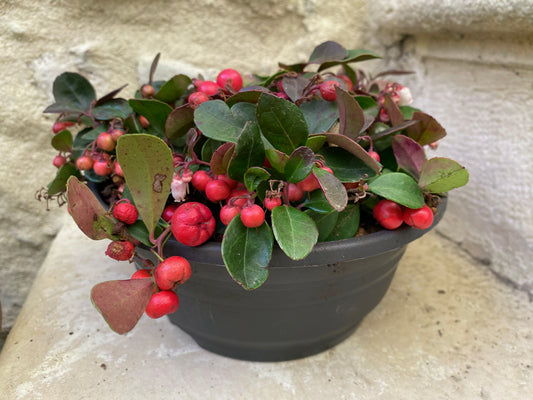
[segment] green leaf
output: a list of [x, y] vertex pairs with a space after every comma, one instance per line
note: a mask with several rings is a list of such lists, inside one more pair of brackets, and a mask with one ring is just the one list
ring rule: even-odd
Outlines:
[[47, 189], [48, 195], [52, 195], [60, 193], [65, 191], [67, 182], [70, 177], [74, 176], [81, 179], [81, 175], [78, 169], [72, 164], [68, 163], [59, 168], [54, 179], [48, 184]]
[[344, 210], [339, 213], [336, 224], [330, 235], [324, 241], [333, 241], [351, 238], [355, 236], [359, 227], [360, 219], [360, 213], [358, 204], [349, 204]]
[[185, 136], [190, 129], [194, 127], [194, 112], [188, 103], [174, 109], [169, 115], [165, 124], [165, 133], [166, 137], [170, 139], [174, 139], [180, 137]]
[[261, 131], [267, 140], [278, 150], [286, 154], [290, 154], [297, 148], [305, 144], [308, 136], [308, 128], [303, 113], [294, 103], [280, 98], [276, 96], [263, 93], [260, 98], [257, 107], [257, 116]]
[[87, 79], [77, 73], [65, 72], [56, 78], [53, 84], [53, 93], [56, 103], [67, 105], [74, 111], [89, 111], [92, 100], [96, 100], [96, 94], [93, 87]]
[[282, 205], [272, 209], [272, 228], [277, 242], [286, 255], [292, 259], [296, 260], [305, 258], [311, 252], [317, 241], [318, 237], [318, 230], [313, 220], [303, 212], [295, 208], [286, 205]]
[[387, 199], [391, 200], [406, 207], [416, 209], [423, 207], [424, 203], [424, 196], [416, 181], [410, 176], [404, 173], [393, 172], [381, 175], [371, 181], [368, 187], [369, 191]]
[[322, 148], [326, 141], [326, 136], [322, 135], [315, 135], [313, 136], [309, 136], [306, 142], [306, 147], [309, 147], [312, 151], [317, 152]]
[[111, 217], [107, 215], [107, 212], [93, 193], [85, 184], [79, 181], [77, 177], [73, 176], [68, 180], [67, 187], [67, 196], [69, 208], [72, 217], [80, 229], [85, 235], [94, 240], [98, 240], [108, 238], [112, 238], [110, 234], [115, 221]]
[[[153, 245], [150, 240], [150, 235], [145, 225], [141, 220], [137, 220], [136, 222], [131, 225], [127, 225], [127, 230], [130, 235], [144, 244], [149, 247], [152, 247]], [[124, 196], [121, 198], [125, 198]]]
[[456, 188], [466, 185], [469, 179], [469, 173], [465, 168], [455, 161], [447, 158], [436, 157], [429, 160], [423, 165], [420, 176], [419, 185], [423, 190], [433, 193], [443, 193]]
[[169, 80], [164, 83], [154, 96], [155, 99], [168, 103], [173, 103], [182, 97], [186, 91], [188, 87], [192, 82], [190, 78], [182, 74], [178, 74], [180, 75], [176, 75]]
[[375, 175], [375, 171], [371, 168], [368, 165], [348, 151], [340, 147], [325, 147], [318, 154], [324, 157], [325, 164], [333, 170], [335, 176], [342, 182], [356, 182], [366, 176], [370, 177]]
[[399, 108], [405, 120], [409, 120], [413, 119], [414, 113], [414, 112], [419, 111], [421, 111], [419, 109], [409, 106], [400, 106]]
[[312, 169], [315, 162], [315, 154], [309, 147], [301, 146], [296, 149], [290, 156], [287, 161], [285, 165], [284, 171], [285, 175], [287, 181], [294, 183], [299, 182], [304, 179], [310, 174]]
[[159, 137], [163, 138], [165, 134], [165, 127], [168, 116], [174, 110], [169, 105], [158, 100], [150, 99], [130, 99], [128, 102], [132, 109], [137, 113], [147, 118], [150, 123], [149, 130], [151, 130]]
[[96, 119], [101, 120], [110, 120], [114, 118], [119, 118], [124, 119], [134, 112], [133, 110], [126, 100], [122, 99], [112, 99], [98, 106], [93, 109], [93, 115]]
[[251, 192], [255, 191], [261, 183], [269, 179], [271, 174], [263, 168], [259, 167], [251, 167], [245, 172], [244, 177], [244, 183], [247, 189]]
[[305, 200], [303, 204], [304, 207], [311, 209], [317, 212], [326, 213], [330, 212], [335, 210], [333, 208], [330, 204], [326, 198], [322, 190], [316, 190], [311, 192]]
[[241, 132], [246, 121], [233, 115], [229, 107], [221, 100], [212, 100], [200, 104], [194, 112], [194, 121], [203, 134], [208, 137], [219, 141], [236, 143], [237, 139]]
[[325, 241], [328, 236], [332, 233], [337, 221], [339, 214], [336, 210], [328, 213], [320, 213], [313, 210], [306, 210], [305, 213], [312, 218], [316, 225], [319, 233], [318, 242]]
[[223, 143], [215, 140], [209, 139], [208, 138], [202, 146], [201, 155], [201, 160], [207, 162], [209, 162], [215, 152]]
[[226, 104], [230, 107], [238, 103], [242, 102], [253, 103], [257, 103], [261, 94], [268, 89], [260, 88], [263, 90], [244, 90], [237, 93], [233, 95], [226, 100]]
[[346, 207], [348, 199], [346, 189], [340, 180], [334, 176], [334, 175], [323, 169], [315, 166], [313, 169], [313, 173], [314, 173], [319, 183], [322, 190], [331, 206], [337, 211], [342, 211]]
[[353, 140], [343, 135], [331, 133], [324, 133], [329, 144], [335, 145], [340, 147], [344, 149], [352, 154], [361, 160], [367, 166], [374, 172], [372, 175], [379, 174], [380, 172], [380, 165], [370, 156], [366, 150]]
[[367, 116], [368, 116], [372, 118], [376, 118], [379, 114], [380, 108], [379, 104], [372, 97], [366, 96], [355, 96], [354, 98], [362, 109], [366, 117]]
[[259, 228], [246, 228], [239, 217], [235, 217], [227, 227], [224, 234], [221, 247], [222, 251], [222, 257], [228, 271], [234, 280], [248, 290], [255, 289], [263, 284], [268, 276], [268, 271], [267, 267], [272, 255], [273, 241], [272, 232], [266, 221]]
[[120, 334], [124, 334], [132, 330], [142, 316], [150, 300], [153, 293], [153, 284], [152, 279], [148, 278], [138, 279], [108, 281], [95, 285], [91, 291], [91, 299], [93, 304], [101, 314], [112, 330]]
[[368, 50], [362, 49], [349, 49], [346, 56], [342, 60], [336, 61], [325, 62], [320, 65], [318, 72], [334, 66], [342, 64], [346, 64], [354, 62], [359, 62], [372, 59], [381, 58], [377, 53]]
[[243, 126], [250, 121], [257, 123], [256, 108], [257, 108], [255, 104], [246, 102], [241, 102], [236, 104], [231, 107], [231, 112], [236, 119], [241, 122]]
[[123, 135], [118, 139], [116, 151], [118, 161], [123, 171], [125, 180], [137, 207], [140, 215], [149, 232], [153, 232], [163, 210], [170, 191], [170, 187], [173, 176], [173, 159], [171, 151], [164, 141], [152, 135], [144, 134], [137, 134], [133, 135]]
[[258, 125], [254, 122], [248, 122], [245, 126], [237, 141], [234, 152], [228, 167], [228, 176], [232, 179], [242, 182], [244, 177], [244, 174], [250, 167], [263, 165], [265, 158], [265, 152]]
[[328, 131], [339, 117], [339, 113], [337, 103], [326, 101], [320, 98], [314, 98], [300, 105], [300, 109], [302, 112], [309, 128], [309, 133], [319, 133]]
[[69, 152], [72, 148], [73, 144], [73, 140], [72, 135], [70, 131], [66, 129], [59, 132], [51, 138], [51, 143], [52, 147], [61, 152]]
[[353, 96], [346, 91], [339, 87], [334, 87], [337, 95], [337, 100], [339, 111], [339, 116], [340, 128], [339, 133], [353, 139], [357, 138], [365, 124], [365, 116], [363, 110]]
[[273, 149], [266, 149], [265, 152], [267, 160], [268, 160], [273, 168], [277, 171], [283, 174], [285, 166], [289, 157], [288, 155], [277, 150]]

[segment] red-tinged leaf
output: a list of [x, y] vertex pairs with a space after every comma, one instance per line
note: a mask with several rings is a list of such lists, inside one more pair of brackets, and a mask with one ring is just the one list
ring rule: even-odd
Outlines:
[[328, 143], [336, 145], [346, 150], [354, 155], [362, 161], [373, 170], [376, 174], [380, 174], [380, 165], [369, 155], [367, 151], [354, 141], [346, 136], [340, 134], [328, 133], [322, 133], [319, 135], [325, 135]]
[[326, 198], [330, 204], [336, 211], [340, 211], [344, 210], [347, 204], [348, 198], [346, 190], [342, 182], [338, 179], [332, 174], [325, 170], [320, 168], [314, 167], [313, 171], [320, 185], [321, 189], [324, 193]]
[[99, 201], [88, 187], [74, 176], [71, 176], [67, 183], [67, 197], [70, 212], [74, 220], [82, 232], [90, 238], [94, 240], [98, 240], [108, 238], [112, 238], [111, 232], [115, 221], [111, 217], [106, 214], [106, 211]]
[[104, 318], [109, 325], [111, 329], [120, 334], [125, 334], [133, 329], [143, 314], [148, 304], [153, 293], [153, 283], [151, 278], [146, 278], [142, 279], [118, 280], [103, 282], [94, 286], [91, 292], [91, 299], [94, 305]]
[[429, 115], [419, 111], [415, 111], [413, 114], [413, 120], [421, 121], [419, 123], [409, 127], [408, 130], [408, 135], [413, 139], [423, 146], [434, 142], [446, 136], [446, 131], [434, 118]]
[[355, 98], [346, 91], [339, 87], [335, 88], [337, 96], [337, 101], [339, 113], [340, 133], [353, 139], [354, 138], [358, 137], [365, 124], [365, 116], [363, 110]]
[[315, 48], [309, 58], [308, 63], [311, 64], [321, 64], [325, 62], [332, 61], [339, 61], [344, 59], [348, 54], [347, 50], [341, 45], [333, 41], [327, 41], [322, 43]]
[[301, 75], [295, 77], [287, 76], [282, 79], [282, 83], [283, 89], [289, 98], [294, 102], [301, 98], [303, 94], [303, 90], [309, 85], [310, 81], [306, 78]]
[[423, 147], [414, 140], [404, 135], [397, 135], [392, 138], [392, 147], [395, 158], [399, 167], [406, 171], [418, 180], [420, 176], [420, 172], [427, 159]]
[[391, 96], [385, 96], [385, 100], [384, 107], [388, 115], [389, 115], [392, 126], [400, 125], [401, 124], [405, 121], [402, 113], [398, 106], [390, 97]]
[[433, 193], [443, 193], [456, 188], [465, 186], [469, 179], [468, 171], [461, 165], [455, 161], [447, 158], [436, 157], [429, 160], [423, 165], [420, 176], [419, 185], [422, 189], [422, 190]]
[[230, 160], [234, 150], [235, 144], [230, 142], [226, 142], [219, 147], [213, 154], [210, 161], [211, 170], [212, 170], [214, 174], [218, 175], [226, 173], [228, 164]]
[[166, 121], [165, 126], [165, 134], [167, 138], [172, 139], [180, 137], [186, 135], [189, 130], [194, 127], [194, 112], [188, 103], [174, 109], [169, 115]]
[[128, 85], [126, 84], [119, 88], [112, 91], [108, 93], [96, 101], [95, 105], [94, 106], [96, 107], [101, 105], [112, 99], [123, 89]]

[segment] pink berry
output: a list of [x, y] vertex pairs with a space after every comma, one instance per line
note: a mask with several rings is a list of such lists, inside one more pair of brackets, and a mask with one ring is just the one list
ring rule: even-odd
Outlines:
[[221, 221], [224, 225], [229, 225], [229, 224], [233, 219], [235, 217], [241, 212], [241, 208], [237, 206], [231, 205], [227, 204], [229, 205], [226, 205], [221, 208], [219, 216]]
[[206, 186], [209, 182], [213, 180], [211, 176], [204, 170], [198, 170], [193, 174], [191, 182], [194, 187], [198, 190], [203, 191], [205, 191]]
[[150, 269], [141, 269], [139, 270], [138, 270], [132, 275], [130, 279], [138, 279], [151, 278], [152, 276], [152, 270]]
[[79, 170], [88, 170], [92, 168], [94, 163], [94, 160], [90, 157], [85, 155], [80, 157], [76, 160], [76, 165]]
[[65, 164], [66, 160], [66, 158], [60, 155], [58, 155], [54, 157], [53, 161], [53, 165], [59, 168]]
[[237, 71], [233, 69], [225, 69], [219, 73], [216, 81], [219, 87], [226, 89], [228, 83], [233, 90], [233, 91], [238, 92], [243, 86], [243, 82], [241, 74]]
[[390, 200], [384, 199], [377, 203], [373, 210], [373, 215], [376, 220], [386, 229], [393, 230], [397, 228], [402, 225], [403, 221], [403, 213], [401, 207], [396, 203]]
[[149, 127], [150, 123], [147, 118], [141, 115], [139, 117], [139, 122], [143, 128], [147, 129]]
[[192, 109], [196, 109], [200, 104], [204, 102], [209, 101], [209, 98], [205, 93], [201, 92], [194, 92], [189, 96], [188, 101], [189, 104]]
[[133, 256], [134, 250], [134, 245], [130, 241], [124, 240], [118, 241], [113, 241], [109, 244], [105, 254], [114, 259], [120, 261], [124, 261], [129, 260]]
[[112, 164], [110, 164], [108, 160], [102, 159], [103, 160], [98, 160], [94, 162], [93, 167], [94, 173], [100, 176], [106, 176], [112, 173]]
[[117, 142], [120, 136], [124, 135], [125, 133], [123, 130], [119, 129], [113, 129], [110, 133], [111, 136], [114, 141]]
[[263, 202], [265, 207], [269, 210], [273, 210], [276, 207], [280, 206], [282, 203], [281, 199], [282, 198], [274, 196], [276, 197], [269, 197], [265, 198], [264, 202]]
[[320, 93], [324, 100], [329, 101], [335, 101], [337, 97], [335, 89], [336, 86], [341, 86], [339, 82], [337, 81], [330, 80], [325, 82], [320, 85]]
[[220, 174], [222, 175], [217, 175], [216, 178], [218, 180], [224, 181], [230, 188], [231, 189], [235, 188], [237, 186], [238, 182], [230, 178], [225, 174]]
[[145, 310], [146, 315], [152, 319], [156, 319], [168, 314], [175, 312], [179, 306], [179, 299], [176, 293], [170, 290], [163, 290], [153, 294]]
[[213, 202], [224, 200], [229, 196], [231, 190], [227, 183], [222, 180], [213, 180], [208, 182], [205, 188], [205, 193], [208, 199]]
[[289, 183], [288, 188], [288, 197], [290, 202], [296, 202], [302, 199], [304, 192], [298, 185], [293, 183]]
[[378, 153], [374, 151], [368, 151], [368, 153], [372, 158], [378, 162], [380, 162], [380, 157]]
[[416, 209], [405, 208], [403, 212], [403, 221], [407, 224], [415, 228], [420, 229], [426, 229], [430, 227], [433, 223], [434, 217], [432, 210], [425, 204], [422, 208]]
[[207, 95], [208, 96], [212, 96], [216, 94], [219, 90], [220, 88], [215, 81], [202, 81], [204, 82], [200, 83], [197, 90]]
[[56, 134], [65, 129], [68, 127], [72, 126], [75, 124], [72, 122], [68, 121], [64, 121], [62, 122], [55, 122], [52, 128], [53, 131], [55, 135]]
[[146, 84], [141, 87], [141, 93], [143, 97], [147, 98], [151, 97], [155, 95], [155, 90], [153, 86]]
[[116, 159], [113, 165], [113, 170], [115, 174], [121, 177], [125, 177], [124, 176], [122, 169]]
[[348, 90], [348, 91], [352, 91], [353, 89], [353, 84], [349, 77], [348, 76], [343, 74], [340, 74], [336, 76], [343, 81], [345, 83]]
[[114, 149], [116, 145], [115, 141], [110, 133], [106, 132], [103, 132], [98, 135], [96, 143], [98, 148], [102, 149], [102, 150], [110, 152], [110, 151], [115, 150]]
[[227, 203], [225, 204], [230, 204], [240, 208], [244, 207], [244, 206], [250, 197], [250, 193], [247, 189], [243, 189], [235, 188], [234, 190], [233, 188], [227, 198]]
[[119, 221], [123, 222], [128, 225], [130, 225], [136, 222], [138, 217], [138, 210], [134, 205], [130, 203], [125, 200], [122, 200], [116, 204], [113, 210], [113, 216]]
[[243, 225], [249, 228], [254, 228], [258, 227], [262, 225], [265, 219], [265, 214], [263, 209], [258, 205], [255, 204], [250, 206], [243, 208], [240, 215]]
[[173, 288], [177, 284], [182, 284], [190, 278], [191, 274], [191, 268], [189, 263], [185, 258], [178, 256], [173, 256], [166, 259], [158, 265], [154, 271], [154, 277], [156, 285], [162, 290], [168, 290]]
[[171, 224], [171, 229], [174, 236], [178, 242], [188, 246], [197, 246], [202, 244], [208, 240], [214, 232], [216, 224], [215, 220], [209, 208], [202, 203], [194, 202], [188, 202], [179, 206], [172, 217]]

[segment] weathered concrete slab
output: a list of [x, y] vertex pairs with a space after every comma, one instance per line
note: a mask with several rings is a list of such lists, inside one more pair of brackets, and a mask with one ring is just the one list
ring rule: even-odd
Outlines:
[[134, 331], [124, 337], [112, 333], [90, 303], [89, 292], [91, 286], [103, 280], [128, 278], [133, 267], [127, 263], [117, 263], [102, 255], [107, 243], [87, 240], [70, 221], [62, 230], [52, 246], [20, 315], [0, 355], [0, 391], [2, 399], [157, 399], [161, 398], [198, 399], [373, 399], [529, 399], [533, 391], [533, 305], [523, 292], [518, 292], [500, 282], [486, 269], [457, 254], [457, 248], [433, 232], [409, 247], [386, 298], [363, 322], [355, 334], [332, 350], [303, 360], [275, 363], [257, 363], [232, 360], [203, 351], [187, 335], [164, 319], [153, 321], [144, 316]]

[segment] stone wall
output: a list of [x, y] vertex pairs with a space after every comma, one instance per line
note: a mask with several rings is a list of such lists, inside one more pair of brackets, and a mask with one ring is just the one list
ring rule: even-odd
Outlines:
[[199, 69], [213, 73], [222, 68], [235, 68], [243, 71], [264, 73], [276, 71], [278, 60], [290, 63], [305, 60], [314, 46], [326, 40], [335, 40], [350, 48], [361, 46], [366, 18], [366, 2], [362, 0], [267, 0], [257, 1], [235, 0], [132, 1], [82, 0], [5, 0], [0, 6], [0, 41], [2, 49], [1, 75], [3, 99], [0, 109], [0, 143], [3, 161], [0, 165], [0, 245], [0, 300], [4, 310], [3, 332], [11, 326], [25, 298], [35, 274], [44, 259], [51, 240], [62, 225], [67, 211], [53, 206], [50, 212], [45, 212], [45, 204], [34, 201], [34, 192], [53, 178], [56, 169], [50, 164], [55, 154], [50, 145], [52, 117], [41, 112], [52, 100], [52, 82], [57, 75], [66, 70], [82, 73], [93, 83], [99, 96], [128, 83], [123, 96], [131, 96], [140, 83], [147, 80], [149, 64], [158, 51], [162, 54], [157, 76], [167, 79], [176, 73]]

